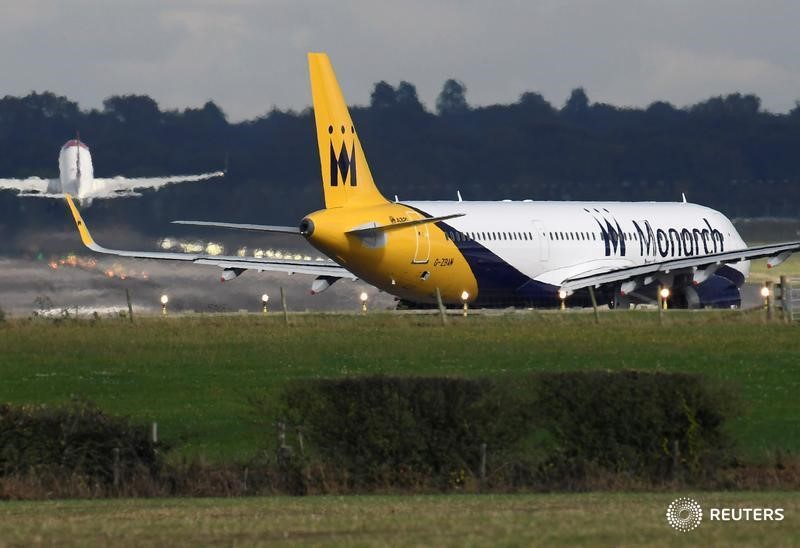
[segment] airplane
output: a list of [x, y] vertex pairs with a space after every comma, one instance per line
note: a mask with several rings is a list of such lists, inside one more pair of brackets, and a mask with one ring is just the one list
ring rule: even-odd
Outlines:
[[127, 178], [119, 176], [111, 178], [95, 178], [90, 150], [88, 146], [81, 141], [78, 133], [75, 139], [68, 140], [61, 148], [58, 159], [59, 179], [44, 179], [37, 177], [22, 179], [0, 179], [0, 190], [5, 189], [18, 190], [18, 196], [30, 197], [63, 198], [66, 193], [76, 197], [82, 205], [88, 206], [95, 199], [141, 196], [136, 190], [143, 189], [157, 189], [168, 184], [199, 181], [215, 177], [222, 177], [225, 173], [221, 171], [192, 175], [184, 175], [148, 178]]
[[388, 201], [378, 190], [329, 59], [325, 53], [309, 53], [308, 58], [325, 208], [306, 215], [296, 227], [200, 221], [172, 221], [181, 224], [298, 235], [331, 260], [315, 262], [108, 249], [95, 243], [71, 197], [66, 198], [84, 245], [96, 252], [129, 257], [186, 261], [223, 268], [221, 281], [231, 280], [247, 270], [313, 274], [312, 293], [324, 291], [339, 279], [360, 279], [415, 306], [429, 306], [440, 300], [446, 305], [554, 307], [566, 302], [571, 306], [589, 306], [592, 301], [619, 307], [656, 302], [657, 294], [667, 287], [671, 305], [685, 308], [741, 306], [740, 289], [748, 274], [751, 259], [767, 258], [769, 267], [777, 266], [800, 248], [800, 241], [748, 247], [730, 222], [721, 212], [683, 200], [679, 202], [483, 201], [448, 201]]

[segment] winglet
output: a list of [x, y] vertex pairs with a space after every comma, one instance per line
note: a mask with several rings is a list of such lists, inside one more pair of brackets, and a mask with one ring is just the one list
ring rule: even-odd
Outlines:
[[65, 193], [65, 197], [74, 219], [83, 244], [91, 249], [95, 244], [95, 243], [86, 226], [70, 195]]

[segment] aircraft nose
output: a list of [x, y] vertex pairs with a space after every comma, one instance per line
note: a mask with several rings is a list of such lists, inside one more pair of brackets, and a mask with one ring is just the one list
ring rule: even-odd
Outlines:
[[301, 222], [299, 228], [301, 235], [307, 238], [311, 236], [314, 232], [315, 227], [313, 222], [310, 218], [306, 217]]

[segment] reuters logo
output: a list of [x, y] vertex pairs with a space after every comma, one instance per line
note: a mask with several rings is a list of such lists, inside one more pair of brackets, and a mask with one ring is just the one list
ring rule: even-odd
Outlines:
[[702, 521], [703, 513], [699, 504], [691, 498], [681, 497], [669, 504], [666, 513], [667, 522], [675, 529], [681, 532], [688, 532], [698, 527]]

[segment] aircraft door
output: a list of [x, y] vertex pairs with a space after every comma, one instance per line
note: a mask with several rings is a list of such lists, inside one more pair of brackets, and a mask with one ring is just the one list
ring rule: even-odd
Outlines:
[[[430, 241], [429, 225], [428, 223], [411, 227], [415, 232], [416, 245], [414, 257], [412, 261], [413, 264], [425, 264], [429, 262], [431, 242]], [[422, 218], [421, 216], [409, 212], [409, 218], [417, 217]]]
[[423, 264], [428, 263], [430, 254], [430, 237], [428, 224], [423, 224], [412, 227], [416, 232], [416, 249], [414, 258], [412, 262], [416, 264]]
[[533, 222], [537, 245], [539, 249], [539, 258], [540, 262], [545, 262], [549, 260], [549, 242], [547, 238], [546, 230], [543, 223], [538, 220], [534, 220]]

